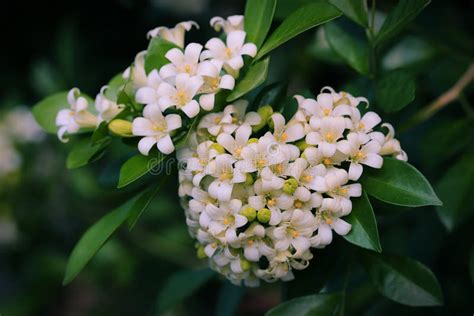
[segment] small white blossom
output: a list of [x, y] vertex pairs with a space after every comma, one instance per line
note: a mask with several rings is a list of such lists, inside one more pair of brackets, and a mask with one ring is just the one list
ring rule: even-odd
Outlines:
[[164, 56], [172, 63], [164, 65], [160, 69], [160, 77], [165, 78], [175, 76], [180, 73], [185, 73], [191, 76], [196, 75], [200, 54], [202, 49], [202, 45], [195, 43], [190, 43], [185, 47], [184, 54], [181, 49], [175, 48], [168, 51]]
[[120, 105], [113, 101], [109, 99], [105, 96], [105, 92], [108, 87], [104, 85], [100, 91], [100, 93], [96, 96], [95, 103], [96, 110], [98, 111], [98, 121], [101, 122], [103, 121], [108, 122], [114, 118], [123, 110], [124, 106]]
[[185, 73], [181, 73], [176, 76], [176, 84], [174, 86], [166, 82], [161, 83], [157, 92], [160, 96], [158, 103], [162, 111], [164, 111], [168, 108], [174, 106], [184, 112], [189, 118], [195, 117], [199, 112], [199, 103], [193, 99], [196, 94], [203, 83], [202, 78], [197, 76], [192, 76], [192, 77]]
[[244, 17], [241, 15], [233, 15], [228, 17], [225, 19], [221, 17], [213, 17], [210, 21], [210, 25], [218, 32], [222, 30], [227, 34], [233, 31], [243, 31], [244, 27]]
[[193, 21], [187, 21], [176, 24], [174, 28], [158, 27], [148, 32], [147, 37], [150, 38], [156, 37], [160, 37], [168, 41], [173, 43], [182, 48], [184, 47], [184, 42], [185, 32], [190, 31], [194, 25], [198, 30], [199, 28], [197, 23]]
[[182, 124], [180, 115], [175, 114], [170, 114], [164, 117], [157, 104], [149, 104], [144, 108], [143, 113], [144, 117], [134, 118], [132, 131], [134, 135], [140, 136], [144, 136], [138, 144], [139, 152], [147, 156], [151, 148], [156, 144], [159, 151], [165, 154], [169, 154], [174, 151], [174, 146], [169, 133], [179, 128], [180, 128]]

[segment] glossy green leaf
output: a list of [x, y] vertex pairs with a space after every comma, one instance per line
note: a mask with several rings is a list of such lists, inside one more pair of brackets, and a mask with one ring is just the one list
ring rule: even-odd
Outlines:
[[116, 188], [122, 188], [126, 186], [140, 178], [146, 174], [151, 170], [156, 169], [166, 156], [164, 155], [152, 155], [146, 156], [139, 154], [137, 154], [126, 161], [122, 166], [120, 170], [119, 180]]
[[135, 207], [128, 218], [128, 222], [129, 230], [132, 230], [143, 213], [147, 208], [153, 199], [157, 194], [164, 184], [168, 178], [166, 174], [158, 184], [147, 189], [137, 200], [136, 204], [140, 205], [140, 207]]
[[107, 147], [110, 143], [110, 137], [108, 139], [98, 143], [92, 143], [90, 139], [84, 139], [75, 143], [67, 158], [66, 165], [68, 169], [73, 169], [81, 167], [86, 165], [100, 155], [101, 151]]
[[165, 55], [169, 50], [173, 48], [178, 48], [175, 44], [168, 41], [159, 37], [154, 37], [150, 42], [145, 59], [145, 69], [146, 73], [150, 73], [154, 69], [159, 69], [166, 64], [171, 62], [167, 59], [166, 59]]
[[247, 35], [246, 41], [253, 43], [259, 48], [262, 44], [266, 37], [271, 25], [276, 6], [276, 0], [247, 0], [245, 10], [244, 28]]
[[183, 301], [194, 293], [198, 289], [206, 283], [214, 276], [214, 272], [207, 268], [205, 269], [180, 271], [170, 277], [160, 292], [158, 296], [157, 302], [156, 315], [161, 315]]
[[340, 57], [350, 66], [361, 74], [366, 74], [369, 72], [368, 55], [368, 48], [366, 44], [352, 36], [335, 23], [327, 23], [324, 27], [326, 38], [330, 46], [336, 54]]
[[471, 199], [474, 195], [474, 154], [468, 154], [449, 168], [436, 186], [436, 189], [444, 203], [443, 206], [436, 207], [438, 214], [443, 224], [450, 230], [454, 229], [458, 225], [465, 222], [466, 220], [474, 215], [474, 211]]
[[379, 45], [385, 41], [391, 38], [397, 34], [410, 22], [430, 3], [430, 0], [400, 0], [395, 7], [387, 16], [381, 28], [378, 32], [375, 39], [374, 44]]
[[128, 201], [113, 211], [104, 216], [86, 231], [74, 248], [68, 260], [65, 275], [63, 282], [64, 285], [70, 283], [101, 248], [109, 238], [131, 214], [138, 208], [145, 207], [140, 199], [143, 193], [141, 193]]
[[431, 205], [442, 205], [442, 203], [436, 195], [427, 179], [415, 168], [406, 162], [385, 156], [382, 169], [375, 169], [366, 167], [360, 181], [365, 191], [370, 195], [382, 201], [393, 204], [402, 206], [415, 207]]
[[276, 112], [281, 110], [282, 101], [285, 99], [288, 86], [286, 82], [275, 82], [263, 88], [256, 97], [252, 105], [251, 109], [254, 110], [266, 105], [271, 105]]
[[376, 83], [376, 105], [385, 111], [385, 112], [390, 113], [396, 112], [402, 109], [415, 99], [415, 84], [414, 80], [407, 72], [401, 71], [395, 71], [386, 75]]
[[320, 24], [325, 23], [341, 15], [341, 13], [334, 6], [322, 1], [315, 2], [305, 5], [288, 16], [276, 30], [271, 34], [257, 54], [256, 59], [260, 59], [274, 49], [303, 32]]
[[346, 63], [339, 55], [335, 53], [333, 49], [330, 46], [328, 42], [323, 28], [322, 27], [317, 29], [316, 34], [314, 39], [310, 45], [308, 51], [311, 56], [323, 62], [338, 65]]
[[[32, 112], [36, 120], [41, 127], [47, 132], [53, 134], [57, 133], [56, 119], [57, 113], [62, 109], [69, 108], [70, 106], [67, 100], [67, 96], [68, 92], [67, 91], [54, 94], [44, 99], [36, 104], [33, 108]], [[94, 103], [92, 99], [83, 93], [80, 95], [88, 100], [90, 109], [94, 109]]]
[[363, 27], [368, 28], [367, 0], [329, 0], [328, 2], [340, 10], [346, 16]]
[[264, 315], [267, 316], [286, 316], [290, 315], [307, 316], [313, 315], [314, 316], [333, 316], [338, 310], [338, 306], [343, 296], [337, 292], [332, 294], [317, 294], [295, 298], [282, 303], [273, 308]]
[[226, 98], [227, 102], [231, 102], [243, 96], [257, 87], [263, 83], [266, 79], [268, 74], [269, 58], [267, 58], [252, 65], [245, 74], [243, 78], [239, 80], [231, 94]]
[[352, 210], [350, 214], [342, 219], [352, 225], [352, 229], [344, 238], [348, 241], [358, 246], [381, 253], [382, 249], [380, 243], [376, 219], [370, 202], [365, 192], [364, 191], [361, 197], [352, 200]]
[[372, 281], [380, 293], [389, 298], [401, 304], [412, 306], [434, 306], [443, 304], [443, 295], [439, 284], [435, 276], [430, 269], [418, 261], [405, 257], [390, 255], [375, 254], [370, 252], [365, 251], [361, 255], [362, 262]]
[[242, 299], [246, 291], [246, 287], [242, 286], [237, 286], [227, 281], [222, 286], [217, 299], [216, 307], [215, 316], [232, 316], [237, 315], [237, 312]]

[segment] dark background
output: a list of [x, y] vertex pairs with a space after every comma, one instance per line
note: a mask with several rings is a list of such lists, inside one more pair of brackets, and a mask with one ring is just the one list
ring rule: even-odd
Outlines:
[[[173, 181], [155, 201], [132, 232], [124, 229], [106, 245], [71, 285], [62, 288], [61, 282], [68, 254], [85, 229], [139, 188], [140, 184], [121, 192], [114, 188], [121, 161], [111, 160], [121, 154], [119, 145], [109, 156], [87, 168], [69, 171], [64, 166], [66, 148], [51, 136], [40, 144], [20, 147], [25, 159], [21, 172], [0, 181], [0, 213], [16, 224], [18, 237], [9, 244], [0, 244], [0, 312], [1, 316], [20, 315], [146, 315], [152, 313], [157, 294], [169, 275], [176, 270], [197, 265], [192, 241], [187, 235], [183, 214], [176, 197], [177, 183]], [[1, 51], [0, 66], [0, 115], [18, 105], [31, 106], [51, 93], [77, 87], [93, 97], [110, 78], [129, 66], [136, 53], [147, 47], [146, 32], [158, 25], [171, 26], [182, 20], [196, 20], [202, 29], [188, 33], [187, 41], [204, 42], [215, 34], [208, 25], [210, 17], [243, 14], [245, 1], [178, 0], [130, 1], [119, 1], [5, 2], [0, 12]], [[469, 256], [473, 257], [472, 204], [466, 201], [464, 215], [454, 230], [448, 231], [442, 224], [434, 208], [404, 209], [375, 204], [384, 251], [412, 256], [429, 266], [439, 279], [445, 294], [446, 306], [437, 308], [409, 308], [393, 303], [368, 288], [367, 299], [354, 302], [353, 314], [471, 315], [474, 310], [472, 299], [474, 295], [472, 278], [469, 274]], [[429, 103], [457, 81], [474, 57], [472, 1], [434, 1], [401, 36], [379, 53], [384, 57], [404, 38], [422, 39], [425, 46], [403, 51], [386, 61], [387, 69], [400, 63], [417, 77], [417, 96], [413, 104], [399, 114], [383, 117], [397, 127], [421, 107]], [[462, 102], [455, 102], [422, 125], [398, 135], [412, 162], [435, 184], [456, 161], [473, 150], [472, 105], [472, 84], [464, 93]], [[279, 48], [272, 58], [269, 82], [288, 80], [290, 94], [308, 89], [314, 92], [327, 85], [359, 92], [372, 98], [370, 84], [334, 57], [318, 53], [313, 29]], [[215, 279], [177, 309], [173, 315], [212, 315], [227, 284]], [[259, 315], [280, 301], [281, 283], [250, 291], [234, 290], [244, 298], [238, 313]], [[275, 25], [302, 1], [279, 1]], [[378, 1], [377, 6], [381, 11], [388, 11], [396, 1]], [[445, 132], [447, 126], [458, 126], [464, 124], [458, 133]], [[409, 63], [414, 52], [422, 53], [423, 57]], [[354, 274], [361, 273], [356, 266]]]

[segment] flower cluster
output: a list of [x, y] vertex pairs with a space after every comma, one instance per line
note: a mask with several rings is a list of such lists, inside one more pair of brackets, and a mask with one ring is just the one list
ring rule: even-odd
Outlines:
[[[403, 160], [408, 159], [394, 136], [393, 126], [383, 123], [377, 131], [381, 118], [374, 112], [361, 113], [360, 104], [369, 104], [365, 98], [357, 98], [345, 92], [335, 92], [331, 87], [325, 87], [316, 99], [295, 96], [299, 106], [296, 113], [287, 123], [281, 113], [272, 113], [270, 106], [260, 108], [258, 112], [246, 112], [247, 102], [242, 100], [226, 107], [223, 112], [211, 113], [203, 117], [196, 130], [188, 140], [188, 145], [178, 151], [178, 158], [183, 167], [179, 173], [179, 192], [185, 212], [190, 234], [197, 240], [198, 256], [209, 259], [210, 266], [236, 284], [258, 285], [260, 281], [292, 280], [293, 276], [292, 269], [306, 269], [312, 256], [310, 248], [321, 248], [330, 244], [333, 238], [333, 231], [339, 235], [347, 234], [352, 226], [343, 219], [352, 211], [351, 198], [361, 196], [361, 184], [357, 183], [365, 168], [382, 168], [383, 155], [391, 155]], [[381, 132], [385, 129], [389, 130], [386, 135]]]
[[[123, 77], [131, 83], [135, 102], [144, 105], [143, 117], [136, 117], [132, 124], [131, 135], [142, 137], [138, 144], [139, 151], [146, 156], [155, 144], [159, 151], [165, 154], [169, 154], [176, 150], [171, 137], [183, 126], [182, 117], [195, 118], [202, 110], [211, 112], [214, 108], [216, 95], [221, 89], [232, 90], [240, 70], [244, 65], [244, 55], [255, 57], [257, 49], [253, 43], [245, 43], [246, 34], [243, 30], [243, 16], [232, 16], [227, 19], [216, 17], [211, 20], [211, 25], [218, 31], [225, 31], [225, 41], [219, 38], [212, 38], [203, 46], [197, 43], [190, 43], [184, 47], [185, 32], [198, 25], [194, 21], [181, 22], [173, 28], [159, 27], [148, 32], [148, 38], [160, 37], [176, 46], [168, 50], [164, 56], [169, 63], [148, 73], [145, 69], [145, 58], [147, 51], [140, 52], [136, 57], [133, 65], [124, 71]], [[71, 108], [60, 111], [57, 116], [58, 136], [61, 140], [65, 140], [63, 135], [76, 133], [82, 129], [95, 128], [103, 121], [111, 121], [125, 107], [107, 98], [104, 92], [108, 87], [104, 87], [95, 100], [95, 111], [98, 115], [89, 110], [87, 98], [81, 96], [78, 89], [70, 90], [68, 99]]]

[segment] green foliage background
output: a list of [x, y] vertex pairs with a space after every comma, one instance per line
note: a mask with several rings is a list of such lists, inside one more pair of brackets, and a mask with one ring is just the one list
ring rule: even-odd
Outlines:
[[[297, 306], [286, 303], [271, 311], [270, 315], [302, 314], [304, 309], [323, 315], [345, 312], [349, 315], [444, 315], [473, 314], [474, 247], [472, 195], [474, 186], [474, 131], [473, 84], [468, 85], [457, 99], [427, 120], [413, 122], [418, 112], [455, 84], [473, 61], [474, 41], [471, 35], [473, 5], [465, 1], [434, 1], [422, 11], [425, 1], [402, 1], [390, 18], [392, 27], [380, 27], [387, 12], [393, 12], [398, 1], [377, 1], [376, 28], [366, 36], [362, 27], [368, 27], [373, 16], [360, 13], [364, 1], [330, 0], [334, 5], [344, 9], [345, 16], [294, 38], [272, 52], [268, 82], [287, 81], [289, 95], [306, 90], [314, 93], [326, 85], [368, 97], [374, 110], [397, 128], [398, 136], [412, 163], [431, 181], [444, 206], [412, 208], [390, 205], [371, 198], [378, 225], [382, 255], [359, 250], [339, 237], [328, 249], [317, 251], [309, 269], [296, 273], [296, 281], [286, 284], [277, 283], [256, 289], [244, 289], [233, 286], [206, 270], [191, 270], [204, 265], [196, 257], [193, 243], [187, 234], [183, 213], [177, 199], [177, 176], [174, 172], [132, 229], [125, 225], [105, 245], [71, 284], [62, 286], [67, 260], [73, 247], [88, 227], [114, 208], [117, 216], [108, 220], [123, 221], [120, 205], [149, 183], [158, 183], [157, 178], [149, 175], [120, 190], [116, 189], [120, 167], [130, 156], [113, 143], [105, 158], [80, 169], [66, 170], [66, 153], [71, 149], [51, 137], [41, 144], [22, 147], [25, 159], [21, 172], [0, 181], [0, 218], [14, 222], [19, 232], [15, 242], [0, 245], [0, 315], [150, 315], [168, 312], [174, 315], [261, 315], [285, 300], [307, 295]], [[202, 30], [189, 33], [188, 41], [203, 42], [213, 34], [207, 23], [211, 17], [244, 13], [245, 1], [85, 1], [52, 5], [47, 12], [44, 3], [33, 3], [27, 11], [19, 4], [10, 3], [2, 13], [10, 27], [1, 29], [7, 57], [2, 59], [0, 112], [19, 104], [32, 104], [53, 93], [76, 86], [93, 96], [105, 82], [130, 64], [136, 52], [147, 47], [146, 32], [157, 25], [171, 25], [183, 20], [197, 20]], [[292, 12], [311, 0], [278, 0], [271, 32]], [[425, 268], [400, 257], [409, 256], [429, 267], [440, 282], [442, 295], [426, 276]], [[379, 288], [380, 277], [388, 274], [398, 282], [396, 288]], [[429, 294], [410, 298], [397, 296], [400, 289], [407, 286], [416, 293]], [[437, 305], [444, 295], [444, 305], [432, 307], [408, 307], [388, 299], [380, 293], [406, 305]], [[416, 16], [416, 20], [399, 28]]]

